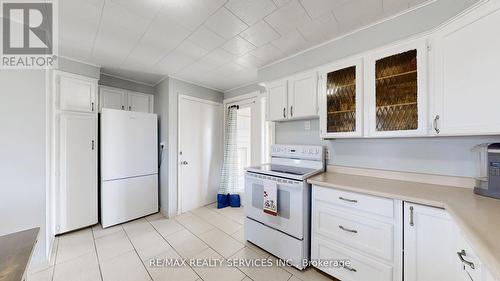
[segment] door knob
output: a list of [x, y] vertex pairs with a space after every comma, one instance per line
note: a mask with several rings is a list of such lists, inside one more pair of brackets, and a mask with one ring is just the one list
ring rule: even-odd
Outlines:
[[181, 165], [188, 165], [188, 162], [187, 161], [183, 161], [182, 160]]

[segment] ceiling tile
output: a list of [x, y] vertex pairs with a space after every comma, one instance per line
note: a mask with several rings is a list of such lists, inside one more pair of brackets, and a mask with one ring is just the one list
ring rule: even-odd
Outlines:
[[226, 40], [209, 29], [204, 26], [202, 26], [196, 30], [189, 38], [190, 41], [203, 48], [208, 51], [210, 51], [218, 47], [223, 44]]
[[264, 65], [264, 62], [260, 59], [250, 54], [245, 54], [245, 55], [238, 57], [236, 60], [237, 63], [248, 68], [258, 68]]
[[409, 5], [408, 0], [383, 0], [383, 9], [385, 14], [387, 15], [394, 14], [407, 9], [409, 8]]
[[226, 63], [232, 60], [236, 60], [236, 56], [232, 54], [221, 48], [218, 48], [208, 54], [201, 59], [200, 62], [209, 64], [209, 65], [217, 67]]
[[240, 56], [247, 53], [252, 50], [255, 49], [255, 46], [244, 39], [238, 36], [237, 36], [232, 39], [226, 42], [222, 47], [222, 48], [231, 53], [235, 55]]
[[302, 35], [308, 42], [315, 43], [320, 43], [328, 40], [340, 35], [339, 27], [337, 22], [332, 13], [327, 13], [329, 14], [324, 14], [319, 18], [307, 23], [303, 26], [299, 28], [299, 31]]
[[[409, 5], [410, 7], [415, 6], [421, 4], [425, 2], [431, 2], [431, 0], [409, 0]], [[473, 1], [469, 0], [469, 2], [476, 2], [474, 1]]]
[[131, 12], [121, 5], [115, 4], [110, 2], [106, 2], [102, 13], [101, 26], [108, 27], [112, 27], [124, 29], [128, 30], [128, 31], [141, 34], [144, 33], [150, 22], [150, 21]]
[[276, 5], [274, 4], [272, 0], [230, 0], [226, 5], [226, 7], [242, 20], [249, 25], [254, 24], [259, 21], [263, 18], [268, 15], [276, 9]]
[[256, 57], [263, 61], [267, 64], [273, 61], [278, 59], [282, 54], [282, 52], [277, 48], [270, 44], [269, 44], [262, 46], [250, 52], [250, 54], [251, 54]]
[[193, 31], [197, 29], [206, 19], [221, 7], [222, 7], [226, 0], [176, 0], [177, 1], [165, 0], [161, 13], [169, 18], [174, 20], [179, 23], [183, 26]]
[[292, 0], [291, 2], [281, 7], [271, 14], [265, 18], [265, 21], [281, 34], [285, 34], [292, 31], [301, 26], [311, 20], [300, 3], [296, 0]]
[[307, 47], [310, 43], [306, 42], [306, 41], [299, 32], [295, 31], [293, 31], [281, 37], [276, 40], [272, 41], [271, 45], [272, 44], [283, 52], [283, 54], [289, 55], [293, 53], [295, 53]]
[[202, 48], [188, 41], [185, 41], [165, 57], [157, 64], [157, 68], [164, 74], [173, 74], [180, 70], [184, 67], [192, 63], [198, 59], [204, 56], [207, 52]]
[[333, 11], [335, 17], [338, 21], [341, 32], [346, 32], [351, 31], [373, 21], [378, 18], [380, 18], [383, 14], [382, 0], [351, 0], [345, 4], [340, 6]]
[[225, 8], [221, 8], [207, 20], [205, 24], [208, 28], [217, 33], [224, 38], [229, 39], [233, 37], [241, 32], [249, 26], [246, 24]]
[[69, 0], [59, 3], [59, 21], [64, 24], [59, 24], [59, 50], [60, 54], [66, 56], [83, 60], [88, 60], [91, 56], [94, 40], [98, 31], [102, 8], [104, 4], [104, 0], [88, 1]]
[[[92, 57], [99, 60], [101, 59], [105, 61], [102, 65], [118, 67], [126, 58], [140, 39], [141, 35], [119, 27], [113, 26], [101, 26], [94, 44]], [[113, 65], [107, 65], [108, 63]]]
[[[124, 7], [130, 12], [134, 14], [142, 17], [148, 19], [153, 19], [155, 15], [156, 15], [163, 5], [164, 0], [149, 0], [145, 1], [129, 0], [108, 0], [107, 2], [118, 4]], [[65, 1], [67, 0], [62, 0]]]
[[165, 55], [177, 47], [190, 33], [189, 31], [178, 24], [165, 18], [157, 18], [150, 26], [137, 45], [129, 55], [125, 63], [137, 65], [142, 62], [143, 66], [150, 66], [156, 63]]
[[258, 47], [262, 46], [280, 37], [280, 35], [264, 21], [260, 21], [260, 22], [252, 26], [246, 30], [239, 35], [254, 45]]
[[[309, 16], [310, 16], [314, 19], [319, 17], [326, 13], [330, 13], [335, 8], [348, 2], [350, 0], [300, 0], [301, 3], [307, 12]], [[403, 1], [401, 0], [395, 0], [398, 1]]]
[[274, 3], [279, 7], [283, 6], [284, 5], [285, 5], [291, 1], [292, 0], [273, 0]]

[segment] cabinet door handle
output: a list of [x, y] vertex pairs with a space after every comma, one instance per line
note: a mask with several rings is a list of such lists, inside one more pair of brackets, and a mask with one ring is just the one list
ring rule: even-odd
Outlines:
[[344, 231], [352, 233], [358, 233], [358, 231], [356, 230], [354, 230], [346, 228], [341, 225], [339, 225], [339, 228]]
[[91, 142], [91, 149], [94, 150], [95, 150], [95, 142], [93, 139]]
[[359, 201], [352, 199], [348, 199], [343, 197], [339, 197], [339, 199], [347, 202], [353, 203], [357, 203]]
[[464, 256], [466, 256], [466, 251], [462, 249], [459, 253], [458, 251], [457, 254], [460, 260], [463, 264], [468, 265], [471, 269], [475, 269], [475, 266], [473, 262], [468, 261], [464, 259]]
[[291, 106], [290, 109], [290, 114], [292, 118], [293, 116], [293, 106]]
[[284, 106], [283, 111], [283, 118], [286, 118], [286, 109]]
[[435, 134], [439, 134], [440, 133], [440, 129], [438, 127], [438, 121], [440, 118], [439, 114], [438, 116], [437, 114], [434, 119], [434, 124], [433, 122], [435, 132], [437, 133]]
[[414, 210], [413, 206], [410, 206], [409, 211], [410, 209], [410, 213], [409, 216], [410, 214], [409, 222], [410, 226], [414, 226]]
[[343, 268], [349, 271], [353, 272], [357, 272], [357, 270], [351, 267], [345, 266]]
[[91, 102], [91, 111], [94, 112], [94, 102]]

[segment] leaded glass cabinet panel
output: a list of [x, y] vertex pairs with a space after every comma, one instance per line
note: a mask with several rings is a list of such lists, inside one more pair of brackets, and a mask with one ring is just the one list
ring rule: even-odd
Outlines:
[[424, 40], [401, 46], [393, 47], [372, 55], [366, 62], [366, 77], [369, 113], [367, 118], [368, 128], [367, 136], [414, 136], [427, 134], [427, 116], [428, 112], [427, 103], [427, 46]]
[[319, 84], [320, 96], [321, 132], [323, 138], [336, 138], [362, 136], [363, 120], [362, 121], [363, 103], [362, 96], [363, 90], [363, 86], [362, 60], [354, 60], [346, 62], [330, 65], [321, 69], [320, 74], [320, 86]]

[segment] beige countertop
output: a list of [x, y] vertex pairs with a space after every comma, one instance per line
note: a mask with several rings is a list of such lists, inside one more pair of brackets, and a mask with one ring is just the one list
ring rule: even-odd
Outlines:
[[26, 276], [26, 270], [29, 264], [37, 239], [40, 228], [35, 228], [10, 234], [4, 236], [0, 236], [0, 281], [22, 281]]
[[500, 200], [475, 195], [470, 188], [462, 188], [405, 181], [338, 173], [327, 172], [308, 179], [309, 183], [317, 185], [395, 199], [428, 205], [446, 209], [464, 234], [481, 260], [496, 279], [500, 281]]

